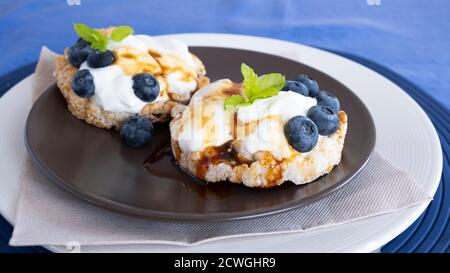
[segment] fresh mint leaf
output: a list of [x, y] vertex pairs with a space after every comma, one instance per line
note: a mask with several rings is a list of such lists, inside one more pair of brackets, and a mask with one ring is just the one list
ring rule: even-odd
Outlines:
[[257, 78], [258, 80], [258, 75], [255, 73], [253, 69], [244, 63], [242, 63], [241, 66], [241, 72], [243, 76], [244, 80], [243, 79], [244, 87], [247, 98], [253, 97], [255, 93]]
[[273, 88], [267, 88], [262, 91], [258, 92], [257, 96], [253, 97], [252, 96], [252, 101], [256, 100], [257, 99], [270, 98], [268, 97], [276, 96], [278, 95], [279, 89]]
[[111, 34], [111, 39], [115, 41], [119, 42], [126, 38], [128, 36], [134, 33], [134, 29], [128, 26], [119, 26], [114, 29]]
[[73, 25], [75, 32], [83, 39], [87, 41], [91, 42], [91, 40], [95, 40], [93, 36], [92, 35], [93, 32], [92, 29], [84, 24], [80, 23], [78, 23]]
[[[96, 48], [101, 52], [105, 52], [107, 50], [108, 40], [107, 38], [98, 38], [98, 41], [93, 43], [91, 43], [91, 47]], [[101, 36], [99, 37], [103, 37], [105, 36]]]
[[246, 101], [244, 97], [240, 95], [233, 95], [225, 99], [224, 103], [224, 107], [226, 111], [229, 107], [236, 107], [246, 103]]
[[255, 100], [259, 99], [266, 98], [278, 95], [278, 93], [284, 86], [286, 81], [284, 76], [279, 73], [272, 73], [260, 76], [260, 77], [255, 73], [253, 69], [244, 63], [242, 63], [241, 68], [241, 72], [243, 76], [244, 80], [243, 80], [245, 91], [245, 97], [238, 95], [234, 95], [227, 98], [224, 102], [224, 108], [227, 109], [231, 107], [247, 106], [252, 104]]
[[91, 28], [86, 25], [81, 23], [76, 23], [78, 24], [74, 24], [74, 29], [77, 34], [83, 39], [91, 43], [91, 47], [95, 48], [102, 52], [106, 51], [108, 42], [108, 38], [97, 30]]
[[279, 90], [281, 90], [284, 86], [286, 81], [284, 76], [282, 74], [278, 73], [270, 73], [259, 77], [256, 82], [257, 90], [258, 90], [255, 96], [253, 97], [261, 98], [265, 98], [278, 95]]

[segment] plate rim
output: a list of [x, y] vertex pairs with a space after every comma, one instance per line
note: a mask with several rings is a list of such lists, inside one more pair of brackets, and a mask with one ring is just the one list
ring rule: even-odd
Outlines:
[[[265, 55], [274, 56], [289, 62], [295, 62], [300, 64], [325, 75], [338, 83], [352, 99], [361, 106], [362, 110], [369, 120], [365, 121], [368, 131], [372, 132], [366, 142], [368, 143], [368, 150], [363, 154], [362, 159], [353, 171], [331, 186], [313, 195], [300, 200], [293, 200], [272, 206], [268, 208], [262, 208], [244, 211], [245, 212], [220, 212], [204, 214], [196, 213], [186, 213], [164, 212], [152, 209], [144, 209], [128, 205], [96, 195], [74, 186], [46, 168], [44, 163], [40, 161], [31, 144], [29, 131], [30, 125], [30, 119], [35, 110], [37, 104], [41, 100], [54, 89], [59, 89], [54, 82], [44, 91], [41, 94], [33, 104], [28, 114], [25, 127], [25, 145], [34, 166], [57, 186], [66, 191], [98, 207], [120, 214], [138, 218], [168, 221], [207, 222], [242, 220], [263, 217], [278, 214], [303, 207], [324, 198], [343, 187], [348, 183], [363, 170], [369, 161], [373, 153], [376, 142], [376, 127], [372, 116], [368, 108], [355, 92], [329, 74], [316, 69], [306, 64], [283, 57], [251, 50], [234, 48], [234, 50], [243, 51]], [[231, 49], [225, 47], [195, 46], [190, 46], [199, 48]]]

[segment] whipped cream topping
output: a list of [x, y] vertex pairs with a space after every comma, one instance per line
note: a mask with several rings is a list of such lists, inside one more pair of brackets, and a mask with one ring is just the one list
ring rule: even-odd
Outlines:
[[[116, 112], [139, 113], [147, 103], [141, 100], [135, 95], [132, 87], [133, 83], [132, 77], [125, 74], [119, 65], [112, 65], [101, 68], [90, 68], [85, 61], [80, 67], [80, 69], [88, 69], [94, 78], [95, 92], [94, 96], [92, 98], [103, 110], [111, 112]], [[168, 100], [160, 94], [153, 102]]]
[[196, 92], [193, 96], [188, 106], [181, 117], [183, 126], [181, 133], [177, 136], [178, 145], [183, 152], [191, 152], [204, 150], [207, 146], [219, 146], [233, 139], [232, 130], [232, 112], [224, 110], [223, 101], [229, 96], [223, 92], [234, 85], [230, 80], [218, 80], [204, 87]]
[[145, 44], [147, 48], [161, 55], [173, 55], [177, 56], [182, 59], [184, 63], [188, 65], [190, 68], [195, 69], [196, 65], [190, 53], [186, 44], [178, 40], [170, 38], [165, 38], [163, 37], [159, 38], [153, 37], [146, 35], [135, 35], [135, 38], [139, 40]]
[[109, 40], [108, 42], [107, 49], [112, 51], [113, 50], [120, 47], [129, 46], [137, 49], [141, 51], [145, 52], [148, 50], [148, 46], [141, 39], [137, 38], [137, 35], [130, 35], [126, 37], [126, 38], [119, 42], [113, 40]]
[[[115, 58], [126, 58], [121, 60], [116, 59], [115, 63], [109, 66], [101, 68], [90, 68], [85, 61], [79, 69], [88, 69], [93, 76], [95, 87], [95, 93], [92, 99], [106, 111], [116, 112], [139, 113], [142, 109], [148, 103], [141, 100], [134, 95], [132, 76], [130, 72], [134, 74], [145, 72], [153, 74], [158, 80], [160, 84], [160, 95], [152, 103], [169, 100], [171, 93], [182, 95], [191, 94], [197, 87], [196, 65], [188, 49], [188, 46], [180, 41], [167, 38], [158, 38], [145, 35], [131, 35], [119, 42], [109, 41], [107, 48], [117, 53]], [[128, 58], [117, 55], [118, 52], [129, 52]]]
[[188, 94], [196, 89], [197, 85], [197, 83], [194, 79], [188, 80], [183, 80], [184, 76], [182, 72], [178, 71], [175, 71], [175, 72], [168, 74], [166, 78], [168, 84], [171, 88], [172, 92], [182, 95]]
[[277, 96], [256, 100], [252, 105], [226, 111], [223, 106], [224, 100], [231, 95], [243, 93], [242, 87], [237, 88], [230, 80], [219, 80], [201, 89], [195, 93], [187, 109], [183, 112], [182, 121], [183, 126], [177, 140], [182, 152], [190, 152], [201, 151], [210, 146], [219, 146], [231, 140], [233, 141], [233, 147], [241, 158], [253, 161], [255, 153], [262, 151], [269, 151], [276, 159], [288, 158], [297, 153], [289, 144], [284, 134], [284, 126], [290, 118], [299, 115], [306, 116], [309, 109], [317, 104], [317, 100], [291, 91], [280, 91]]
[[317, 100], [315, 98], [307, 97], [292, 91], [280, 91], [277, 96], [257, 100], [252, 104], [248, 106], [238, 108], [237, 112], [239, 121], [245, 123], [256, 121], [272, 116], [280, 116], [282, 120], [287, 122], [289, 119], [297, 115], [306, 115], [309, 109], [317, 104]]
[[293, 117], [299, 115], [306, 116], [309, 109], [317, 104], [316, 98], [307, 97], [292, 91], [280, 91], [277, 96], [257, 100], [251, 105], [246, 107], [242, 107], [237, 110], [237, 117], [238, 123], [235, 147], [239, 154], [248, 160], [252, 160], [255, 153], [259, 151], [269, 151], [276, 159], [288, 158], [296, 152], [288, 143], [284, 131], [284, 125]]

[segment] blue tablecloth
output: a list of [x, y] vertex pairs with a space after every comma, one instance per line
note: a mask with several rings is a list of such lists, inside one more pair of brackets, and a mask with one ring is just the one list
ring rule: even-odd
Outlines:
[[[102, 26], [126, 24], [132, 25], [138, 33], [158, 34], [188, 32], [217, 32], [256, 35], [282, 39], [354, 54], [379, 62], [415, 83], [450, 108], [450, 1], [444, 0], [413, 1], [409, 0], [356, 0], [322, 1], [240, 0], [138, 0], [132, 1], [61, 0], [57, 1], [45, 0], [33, 1], [16, 0], [12, 1], [0, 1], [0, 76], [20, 66], [36, 60], [41, 46], [46, 45], [59, 52], [77, 38], [70, 25], [75, 22], [83, 22], [91, 26]], [[77, 2], [81, 5], [68, 5]]]
[[[436, 114], [447, 126], [449, 120], [450, 96], [450, 1], [442, 0], [413, 1], [409, 0], [373, 0], [305, 1], [293, 0], [289, 1], [273, 0], [158, 0], [108, 1], [80, 0], [40, 1], [14, 0], [16, 1], [0, 1], [0, 76], [37, 59], [41, 45], [46, 45], [53, 50], [62, 52], [63, 48], [76, 39], [71, 23], [82, 22], [95, 27], [114, 25], [132, 25], [138, 33], [159, 34], [190, 32], [212, 32], [246, 34], [282, 39], [365, 57], [380, 64], [405, 78], [424, 93], [432, 97], [443, 105], [442, 110]], [[448, 251], [448, 244], [450, 229], [447, 222], [443, 228], [445, 237], [443, 251]], [[449, 134], [448, 127], [444, 126], [441, 133], [441, 141], [448, 141]], [[448, 187], [440, 189], [449, 195]], [[448, 169], [448, 160], [444, 164]]]

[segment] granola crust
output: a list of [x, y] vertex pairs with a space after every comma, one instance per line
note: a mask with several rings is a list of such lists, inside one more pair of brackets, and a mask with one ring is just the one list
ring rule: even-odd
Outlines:
[[[76, 95], [71, 86], [72, 80], [78, 69], [70, 64], [67, 58], [67, 48], [65, 54], [57, 56], [55, 60], [55, 75], [58, 88], [64, 97], [67, 103], [68, 109], [75, 117], [95, 126], [108, 129], [112, 128], [119, 129], [124, 121], [134, 114], [123, 112], [113, 112], [105, 111], [95, 102], [88, 98], [82, 98]], [[170, 120], [172, 108], [176, 105], [185, 103], [190, 98], [179, 98], [171, 97], [168, 101], [162, 102], [149, 103], [143, 108], [139, 114], [148, 118], [153, 122], [164, 122]], [[205, 75], [205, 69], [198, 57], [192, 55], [195, 63], [197, 64], [197, 90], [209, 83], [209, 79]], [[100, 29], [105, 34], [109, 35], [114, 28]]]
[[[173, 154], [182, 168], [202, 179], [209, 182], [229, 181], [235, 183], [241, 183], [249, 187], [253, 187], [268, 188], [280, 185], [286, 181], [290, 181], [298, 185], [311, 182], [321, 176], [330, 172], [340, 162], [347, 128], [347, 114], [341, 110], [338, 114], [340, 125], [336, 133], [329, 136], [325, 136], [321, 138], [314, 149], [307, 153], [297, 153], [290, 158], [278, 160], [269, 152], [262, 151], [255, 154], [255, 160], [252, 162], [237, 162], [231, 159], [215, 156], [217, 149], [206, 149], [200, 152], [183, 153], [178, 146], [177, 142], [173, 137], [171, 142]], [[177, 133], [172, 131], [178, 129], [177, 118], [178, 120], [184, 107], [180, 106], [173, 109], [172, 114], [174, 118], [171, 123], [171, 133], [175, 134]], [[205, 162], [205, 156], [207, 156], [206, 165]]]

